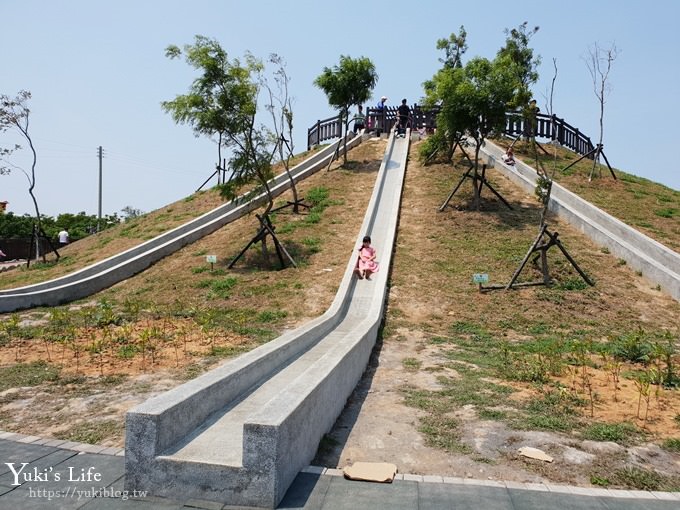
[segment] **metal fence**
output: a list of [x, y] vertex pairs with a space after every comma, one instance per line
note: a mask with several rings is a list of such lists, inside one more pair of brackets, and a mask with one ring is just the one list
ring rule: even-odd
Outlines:
[[[31, 237], [25, 238], [10, 238], [0, 239], [0, 248], [6, 255], [5, 260], [26, 259], [29, 255], [31, 244]], [[51, 249], [46, 239], [41, 239], [41, 253], [48, 253]], [[32, 253], [30, 255], [31, 259], [35, 259], [35, 247]]]

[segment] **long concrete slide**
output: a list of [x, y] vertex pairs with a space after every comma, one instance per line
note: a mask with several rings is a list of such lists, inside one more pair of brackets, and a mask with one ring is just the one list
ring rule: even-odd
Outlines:
[[[624, 260], [633, 268], [642, 272], [645, 277], [657, 284], [677, 300], [680, 300], [680, 255], [672, 250], [612, 216], [554, 182], [551, 194], [550, 209], [593, 240], [596, 244], [608, 248], [613, 255]], [[520, 161], [513, 166], [503, 164], [501, 157], [505, 150], [488, 140], [482, 150], [487, 156], [494, 158], [494, 167], [529, 193], [533, 194], [536, 184], [537, 173], [534, 168]]]
[[410, 137], [396, 139], [391, 136], [356, 243], [357, 250], [364, 234], [371, 235], [381, 267], [371, 280], [360, 280], [353, 274], [358, 254], [354, 249], [350, 254], [343, 278], [333, 302], [323, 315], [183, 385], [147, 401], [128, 412], [126, 418], [126, 489], [148, 490], [153, 495], [177, 498], [195, 498], [234, 505], [275, 508], [299, 471], [310, 463], [324, 434], [330, 430], [366, 367], [380, 327], [386, 298], [387, 281], [395, 238]]
[[[128, 250], [65, 276], [42, 283], [13, 289], [0, 290], [0, 314], [38, 306], [54, 306], [85, 297], [105, 289], [142, 271], [162, 258], [207, 235], [263, 205], [268, 200], [264, 192], [254, 197], [240, 197], [182, 225]], [[290, 170], [295, 182], [301, 181], [328, 165], [338, 145], [342, 141], [337, 141], [311, 156]], [[270, 181], [270, 188], [273, 195], [278, 196], [290, 188], [290, 181], [286, 173], [281, 173]], [[348, 141], [348, 148], [354, 147], [361, 142], [361, 136], [355, 136]]]

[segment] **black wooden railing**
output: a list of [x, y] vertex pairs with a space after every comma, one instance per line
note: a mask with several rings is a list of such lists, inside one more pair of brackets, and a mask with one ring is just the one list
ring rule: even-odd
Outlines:
[[[562, 119], [557, 117], [539, 113], [536, 115], [535, 130], [534, 136], [559, 142], [563, 146], [568, 148], [581, 155], [585, 155], [593, 152], [594, 146], [590, 138], [572, 126]], [[509, 136], [523, 135], [527, 136], [531, 136], [531, 123], [520, 114], [514, 113], [507, 113], [506, 120], [505, 134]], [[590, 159], [595, 157], [591, 153]]]
[[327, 119], [317, 121], [312, 127], [308, 129], [308, 150], [324, 141], [331, 139], [342, 137], [342, 122], [341, 115], [339, 114], [335, 116]]
[[[534, 136], [559, 142], [563, 146], [581, 155], [588, 155], [591, 160], [594, 156], [594, 146], [590, 138], [559, 117], [538, 113], [536, 117]], [[339, 115], [318, 122], [308, 130], [308, 149], [324, 141], [342, 136], [342, 122]], [[373, 107], [366, 108], [366, 129], [371, 130], [387, 131], [395, 124], [397, 117], [397, 108], [391, 106], [380, 109]], [[424, 128], [429, 130], [436, 128], [436, 116], [439, 112], [439, 108], [424, 108], [414, 103], [411, 109], [412, 128]], [[506, 124], [504, 133], [509, 136], [524, 135], [531, 136], [531, 123], [520, 114], [509, 111], [506, 115]]]
[[[327, 140], [342, 137], [342, 122], [339, 114], [335, 116], [324, 120], [318, 120], [313, 126], [308, 129], [308, 149], [315, 145]], [[372, 130], [380, 129], [382, 131], [387, 131], [393, 126], [397, 118], [397, 107], [386, 107], [382, 109], [374, 107], [370, 107], [366, 109], [366, 119], [365, 124], [367, 129]], [[413, 123], [413, 127], [421, 127], [432, 128], [436, 127], [435, 117], [438, 111], [431, 109], [425, 109], [416, 104], [411, 107], [411, 116]], [[353, 126], [350, 120], [350, 128]]]

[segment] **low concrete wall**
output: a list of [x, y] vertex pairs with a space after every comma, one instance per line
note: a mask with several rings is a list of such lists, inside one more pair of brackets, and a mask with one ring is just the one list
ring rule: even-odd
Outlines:
[[[299, 471], [311, 461], [322, 437], [332, 426], [364, 371], [377, 336], [382, 317], [396, 228], [408, 146], [398, 168], [390, 168], [390, 179], [398, 179], [396, 189], [384, 189], [394, 142], [393, 137], [389, 143], [357, 241], [358, 246], [364, 234], [378, 231], [383, 238], [384, 252], [381, 259], [381, 271], [375, 274], [369, 303], [363, 310], [367, 318], [357, 321], [349, 310], [352, 304], [356, 305], [355, 252], [350, 258], [334, 301], [322, 316], [192, 381], [152, 399], [129, 411], [126, 417], [126, 488], [148, 490], [154, 494], [173, 497], [188, 496], [237, 505], [276, 507]], [[290, 386], [284, 388], [261, 409], [244, 422], [242, 466], [182, 462], [167, 454], [169, 447], [188, 437], [207, 419], [265, 379], [291, 363], [303, 352], [322, 340], [343, 323], [348, 331], [319, 359], [301, 373]], [[386, 198], [390, 206], [389, 213], [378, 215], [378, 205]]]
[[[680, 255], [672, 250], [617, 219], [554, 182], [552, 189], [550, 209], [589, 237], [598, 245], [607, 247], [613, 255], [626, 261], [631, 267], [642, 272], [645, 277], [657, 284], [677, 300], [680, 300]], [[520, 161], [513, 166], [505, 165], [500, 158], [505, 150], [488, 141], [482, 150], [486, 155], [494, 158], [496, 168], [529, 193], [533, 194], [537, 175], [533, 168]]]
[[[126, 251], [63, 277], [39, 284], [13, 289], [0, 290], [0, 314], [37, 306], [53, 306], [79, 299], [100, 291], [145, 269], [162, 258], [207, 235], [264, 204], [267, 198], [263, 193], [244, 203], [243, 199], [221, 206], [185, 224]], [[299, 164], [291, 170], [295, 182], [305, 179], [327, 165], [335, 150], [336, 142]], [[285, 173], [273, 178], [271, 190], [274, 196], [278, 196], [290, 188], [289, 179]], [[361, 137], [357, 136], [348, 142], [349, 148], [361, 143]]]

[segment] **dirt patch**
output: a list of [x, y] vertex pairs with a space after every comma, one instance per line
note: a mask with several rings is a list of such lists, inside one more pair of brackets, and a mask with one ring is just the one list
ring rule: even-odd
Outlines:
[[[515, 207], [511, 212], [484, 191], [481, 211], [467, 210], [471, 195], [467, 182], [444, 212], [437, 211], [463, 171], [440, 163], [423, 168], [415, 159], [416, 143], [408, 165], [385, 324], [367, 370], [332, 431], [323, 440], [314, 463], [339, 468], [357, 461], [395, 462], [400, 472], [522, 481], [547, 481], [616, 487], [638, 486], [629, 480], [653, 472], [666, 477], [656, 488], [673, 487], [680, 476], [680, 456], [659, 446], [665, 438], [680, 437], [678, 391], [671, 389], [651, 398], [647, 420], [637, 418], [637, 396], [632, 378], [622, 377], [615, 402], [603, 359], [590, 357], [589, 379], [596, 393], [593, 419], [587, 404], [575, 408], [578, 430], [542, 430], [527, 419], [526, 407], [560, 391], [584, 399], [585, 389], [566, 372], [541, 384], [503, 379], [494, 363], [501, 345], [530, 359], [533, 352], [512, 350], [545, 342], [608, 341], [641, 330], [654, 334], [675, 329], [680, 305], [570, 227], [553, 218], [551, 223], [572, 255], [597, 283], [594, 289], [578, 285], [578, 276], [557, 253], [548, 257], [555, 286], [479, 294], [471, 274], [488, 272], [492, 283], [506, 283], [537, 234], [539, 204], [494, 171], [490, 173], [493, 186]], [[96, 312], [107, 299], [117, 311], [136, 301], [143, 307], [129, 334], [138, 341], [145, 330], [161, 332], [153, 350], [126, 360], [92, 349], [91, 329], [82, 328], [82, 357], [76, 370], [73, 355], [60, 359], [59, 343], [50, 351], [53, 362], [64, 366], [59, 381], [0, 392], [0, 428], [38, 435], [65, 434], [70, 424], [81, 424], [84, 437], [107, 434], [101, 443], [122, 446], [124, 413], [130, 406], [196, 375], [207, 368], [322, 313], [331, 302], [358, 231], [385, 145], [374, 139], [352, 151], [353, 170], [324, 171], [304, 182], [304, 188], [327, 187], [331, 201], [316, 224], [283, 212], [275, 224], [304, 262], [298, 270], [271, 271], [255, 249], [230, 273], [224, 267], [255, 232], [254, 218], [245, 218], [159, 262], [143, 273], [77, 306], [86, 315]], [[637, 430], [627, 441], [593, 441], [583, 436], [590, 424], [631, 422]], [[7, 366], [15, 363], [18, 344], [22, 362], [43, 359], [47, 353], [42, 336], [0, 349]], [[549, 465], [517, 456], [521, 446], [541, 448], [556, 459]], [[20, 315], [37, 328], [50, 326], [49, 312], [35, 311]], [[204, 272], [206, 252], [218, 254], [217, 275]], [[212, 282], [235, 278], [221, 297]], [[541, 276], [532, 266], [527, 268], [523, 281]], [[110, 325], [111, 337], [119, 336], [118, 325]], [[187, 328], [187, 353], [181, 333]]]
[[[274, 222], [284, 244], [301, 266], [279, 271], [275, 255], [265, 262], [258, 248], [251, 249], [232, 271], [225, 266], [253, 236], [258, 223], [251, 214], [162, 260], [144, 272], [74, 305], [1, 315], [3, 329], [0, 333], [0, 369], [21, 365], [28, 370], [42, 371], [41, 361], [58, 368], [58, 381], [0, 391], [0, 429], [44, 436], [65, 433], [73, 424], [83, 425], [83, 437], [103, 437], [101, 444], [123, 446], [124, 413], [131, 407], [157, 393], [188, 380], [228, 358], [251, 349], [323, 313], [333, 300], [355, 241], [387, 143], [373, 138], [351, 151], [352, 170], [344, 169], [337, 163], [298, 184], [302, 196], [322, 188], [327, 196], [325, 207], [312, 218], [310, 213], [295, 215], [288, 208], [277, 213]], [[206, 262], [207, 253], [219, 256], [213, 271]], [[194, 206], [210, 192], [191, 201]], [[114, 421], [118, 426], [99, 426]], [[127, 239], [117, 246], [127, 248]]]
[[[416, 144], [408, 165], [383, 339], [374, 352], [370, 366], [332, 431], [324, 440], [314, 462], [340, 468], [357, 461], [394, 462], [400, 472], [533, 482], [548, 481], [590, 486], [593, 482], [612, 487], [632, 487], [623, 477], [605, 481], [601, 471], [604, 465], [612, 472], [646, 473], [648, 469], [670, 477], [662, 487], [680, 487], [680, 456], [649, 442], [680, 436], [680, 400], [677, 390], [662, 390], [658, 403], [653, 395], [647, 422], [637, 418], [637, 392], [631, 379], [623, 379], [614, 402], [612, 384], [603, 360], [592, 358], [589, 374], [596, 400], [592, 419], [588, 405], [578, 409], [578, 419], [592, 424], [630, 422], [648, 434], [634, 446], [587, 440], [577, 434], [517, 428], [513, 413], [541, 397], [549, 385], [499, 381], [514, 390], [503, 405], [502, 401], [486, 411], [510, 416], [505, 419], [480, 419], [481, 405], [465, 404], [438, 409], [437, 404], [407, 405], [406, 395], [421, 394], [424, 399], [454, 391], [448, 381], [464, 378], [480, 364], [469, 357], [477, 341], [482, 362], [489, 338], [516, 345], [558, 338], [579, 337], [603, 342], [639, 328], [649, 331], [674, 331], [680, 311], [679, 304], [555, 217], [550, 220], [573, 257], [597, 282], [597, 287], [566, 290], [579, 276], [558, 256], [550, 255], [549, 262], [556, 286], [479, 294], [472, 282], [472, 273], [487, 272], [492, 283], [507, 283], [538, 232], [538, 203], [497, 173], [491, 172], [492, 185], [513, 205], [513, 212], [484, 190], [481, 212], [467, 210], [472, 194], [466, 182], [443, 213], [438, 210], [464, 170], [446, 165], [421, 166], [415, 159]], [[552, 465], [519, 457], [516, 450], [524, 445], [540, 448], [556, 458]], [[549, 383], [570, 388], [572, 382], [566, 374]], [[521, 279], [539, 279], [541, 274], [530, 266]], [[436, 436], [427, 431], [437, 425], [446, 432]], [[468, 350], [461, 352], [456, 343], [465, 339]], [[644, 458], [637, 454], [638, 449], [654, 452]], [[498, 378], [480, 379], [499, 384]]]

